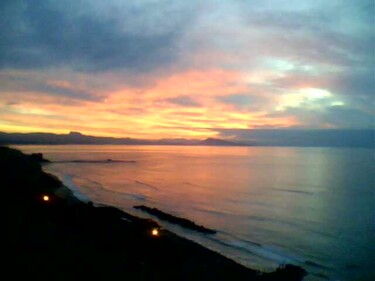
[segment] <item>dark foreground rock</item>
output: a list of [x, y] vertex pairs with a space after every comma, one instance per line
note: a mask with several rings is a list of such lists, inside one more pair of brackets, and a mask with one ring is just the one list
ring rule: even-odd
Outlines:
[[214, 234], [217, 232], [216, 231], [197, 224], [192, 221], [185, 218], [181, 218], [164, 212], [156, 208], [152, 208], [142, 205], [138, 205], [140, 206], [134, 206], [135, 209], [138, 209], [143, 211], [149, 214], [153, 215], [162, 220], [167, 221], [171, 223], [179, 225], [185, 228], [186, 228], [206, 234]]
[[[2, 222], [2, 231], [5, 235], [2, 241], [2, 263], [3, 275], [10, 280], [88, 280], [236, 280], [301, 280], [305, 272], [299, 268], [285, 268], [270, 274], [263, 274], [240, 265], [231, 260], [188, 240], [160, 228], [155, 222], [139, 218], [112, 207], [96, 207], [91, 203], [84, 203], [74, 198], [72, 194], [57, 178], [42, 171], [40, 161], [34, 157], [25, 155], [16, 150], [0, 146], [0, 183], [2, 194], [5, 218]], [[156, 229], [158, 235], [152, 235]]]

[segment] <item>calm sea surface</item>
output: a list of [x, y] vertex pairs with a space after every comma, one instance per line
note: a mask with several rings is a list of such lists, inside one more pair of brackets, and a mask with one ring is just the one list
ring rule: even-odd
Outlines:
[[304, 280], [375, 280], [375, 275], [374, 162], [374, 151], [369, 149], [226, 147], [149, 146], [65, 146], [16, 146], [26, 153], [41, 152], [49, 159], [55, 161], [88, 160], [134, 160], [136, 163], [57, 163], [45, 165], [44, 169], [58, 176], [79, 195], [95, 202], [113, 205], [140, 216], [148, 217], [143, 213], [131, 207], [140, 204], [161, 209], [166, 212], [187, 218], [218, 231], [216, 235], [203, 235], [161, 222], [164, 227], [225, 255], [247, 266], [268, 271], [283, 263], [291, 263], [303, 266], [310, 273]]

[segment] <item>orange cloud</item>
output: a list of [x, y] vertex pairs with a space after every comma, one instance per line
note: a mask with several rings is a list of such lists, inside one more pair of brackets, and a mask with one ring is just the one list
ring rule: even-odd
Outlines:
[[[167, 138], [176, 137], [203, 138], [216, 135], [215, 128], [227, 128], [244, 129], [262, 126], [290, 126], [297, 123], [293, 118], [268, 118], [265, 111], [253, 111], [240, 109], [220, 101], [219, 97], [247, 92], [249, 88], [246, 75], [241, 72], [212, 69], [204, 71], [188, 71], [173, 74], [157, 80], [144, 86], [131, 86], [121, 83], [112, 85], [112, 90], [100, 88], [90, 87], [87, 81], [77, 84], [61, 79], [47, 79], [46, 84], [54, 88], [87, 93], [91, 93], [95, 96], [101, 96], [102, 100], [76, 100], [68, 96], [60, 95], [53, 95], [43, 92], [11, 92], [3, 93], [0, 98], [0, 104], [4, 110], [0, 114], [0, 130], [9, 131], [41, 131], [62, 133], [71, 130], [80, 131], [87, 134], [122, 137], [126, 136], [140, 138]], [[119, 81], [118, 77], [112, 81]]]

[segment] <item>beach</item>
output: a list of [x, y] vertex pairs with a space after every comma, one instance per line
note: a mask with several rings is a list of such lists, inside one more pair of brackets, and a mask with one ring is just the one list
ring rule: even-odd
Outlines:
[[[108, 206], [98, 206], [93, 202], [83, 202], [74, 197], [72, 192], [64, 186], [56, 177], [43, 172], [41, 164], [44, 160], [42, 155], [29, 156], [10, 148], [0, 147], [0, 164], [6, 214], [6, 236], [5, 243], [6, 253], [9, 258], [6, 263], [6, 268], [16, 268], [12, 275], [28, 276], [29, 279], [69, 280], [75, 279], [140, 280], [302, 280], [305, 272], [301, 267], [288, 265], [272, 273], [263, 273], [243, 266], [217, 253], [159, 227], [155, 222], [135, 217], [118, 209]], [[153, 234], [156, 229], [157, 235]]]

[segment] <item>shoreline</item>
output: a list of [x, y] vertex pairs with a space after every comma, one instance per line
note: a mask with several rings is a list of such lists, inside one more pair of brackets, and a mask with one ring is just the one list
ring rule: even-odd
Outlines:
[[[159, 227], [154, 221], [133, 216], [113, 207], [94, 207], [91, 202], [85, 203], [74, 196], [74, 191], [63, 185], [59, 178], [42, 171], [41, 162], [14, 149], [0, 147], [0, 166], [5, 188], [3, 188], [9, 204], [5, 204], [9, 215], [9, 225], [5, 225], [9, 232], [7, 237], [10, 254], [17, 256], [17, 266], [32, 276], [39, 276], [40, 265], [44, 264], [49, 275], [58, 276], [57, 280], [80, 276], [84, 278], [101, 276], [107, 280], [116, 280], [122, 277], [133, 280], [302, 280], [306, 272], [300, 267], [287, 265], [271, 273], [264, 273], [248, 268], [198, 244]], [[158, 234], [153, 236], [154, 229], [158, 229]], [[48, 196], [48, 201], [43, 201], [44, 196]]]

